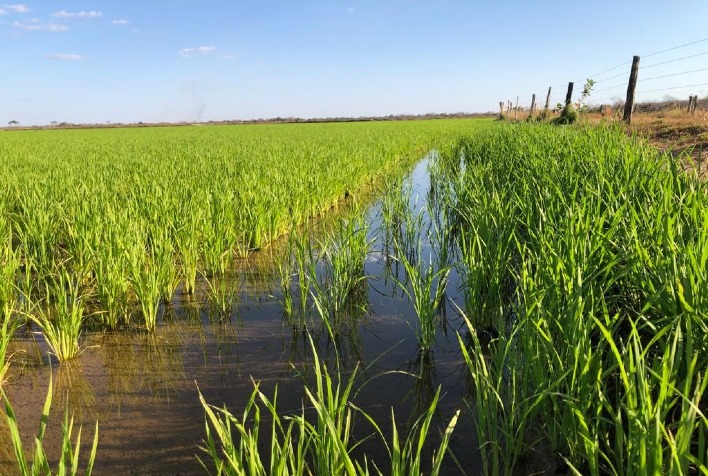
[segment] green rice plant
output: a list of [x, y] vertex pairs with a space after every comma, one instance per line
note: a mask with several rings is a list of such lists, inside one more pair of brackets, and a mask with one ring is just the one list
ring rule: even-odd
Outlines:
[[3, 314], [0, 318], [0, 390], [6, 381], [6, 375], [10, 365], [10, 360], [11, 356], [9, 352], [10, 344], [17, 328], [19, 327], [19, 322], [7, 314], [7, 310], [3, 309]]
[[317, 257], [314, 250], [308, 233], [305, 231], [295, 235], [291, 243], [293, 247], [296, 276], [297, 290], [300, 316], [303, 321], [307, 317], [309, 310], [309, 298], [312, 284], [318, 282], [312, 278], [316, 275], [316, 267]]
[[154, 261], [158, 269], [157, 274], [160, 280], [161, 296], [162, 301], [166, 303], [170, 303], [180, 282], [181, 278], [177, 265], [175, 251], [170, 236], [166, 230], [162, 230], [152, 237], [151, 243], [154, 257]]
[[97, 296], [104, 311], [100, 315], [103, 322], [108, 328], [114, 330], [122, 323], [128, 325], [130, 316], [129, 299], [130, 283], [126, 277], [128, 264], [121, 253], [110, 257], [105, 257], [98, 261], [96, 269], [96, 288]]
[[171, 275], [164, 270], [167, 264], [164, 260], [160, 260], [157, 252], [154, 247], [147, 246], [149, 250], [145, 250], [147, 239], [143, 229], [137, 225], [131, 230], [133, 241], [132, 246], [125, 250], [130, 271], [130, 284], [137, 300], [146, 330], [151, 333], [155, 330], [161, 309], [160, 304], [166, 280]]
[[404, 187], [404, 182], [401, 177], [398, 176], [384, 183], [380, 201], [380, 210], [379, 217], [381, 224], [381, 232], [383, 252], [386, 256], [390, 256], [394, 254], [394, 247], [396, 242], [403, 242], [403, 235], [404, 217], [407, 212], [407, 196]]
[[180, 268], [184, 282], [184, 288], [187, 293], [191, 295], [195, 291], [199, 260], [200, 246], [200, 230], [203, 226], [202, 214], [197, 213], [195, 209], [184, 207], [186, 208], [181, 214], [186, 222], [174, 231], [177, 252], [180, 258]]
[[411, 262], [406, 255], [396, 259], [403, 264], [406, 274], [406, 282], [394, 278], [398, 286], [408, 297], [412, 304], [418, 318], [418, 330], [417, 334], [419, 347], [423, 350], [431, 350], [435, 342], [437, 326], [441, 322], [440, 311], [445, 299], [444, 287], [451, 268], [447, 266], [436, 270], [432, 262], [426, 265], [421, 262], [417, 265]]
[[[429, 471], [424, 471], [423, 455], [433, 418], [436, 411], [440, 396], [440, 389], [438, 389], [432, 401], [425, 411], [413, 424], [405, 439], [401, 439], [396, 426], [395, 416], [392, 410], [391, 418], [393, 432], [390, 447], [384, 439], [391, 462], [390, 471], [386, 474], [402, 476], [427, 474], [434, 476], [441, 474], [441, 467], [450, 439], [458, 421], [460, 410], [457, 410], [449, 422], [444, 432], [439, 445], [432, 453], [432, 463]], [[372, 421], [380, 435], [381, 429]]]
[[295, 324], [293, 317], [294, 310], [293, 287], [293, 280], [296, 276], [296, 266], [294, 254], [294, 245], [292, 239], [288, 239], [281, 251], [275, 258], [276, 266], [276, 273], [279, 285], [279, 289], [281, 293], [281, 302], [285, 319], [291, 324]]
[[60, 212], [60, 199], [53, 202], [49, 200], [59, 197], [48, 197], [44, 195], [39, 183], [35, 183], [27, 189], [18, 199], [18, 207], [21, 211], [21, 220], [17, 220], [14, 231], [26, 254], [35, 268], [35, 272], [40, 272], [51, 268], [54, 262], [56, 250], [52, 245], [54, 238], [58, 235]]
[[20, 325], [19, 321], [15, 318], [15, 314], [18, 310], [18, 295], [17, 286], [15, 282], [16, 276], [19, 271], [21, 263], [18, 251], [12, 250], [10, 235], [7, 234], [8, 238], [5, 243], [0, 242], [0, 387], [1, 389], [5, 381], [5, 376], [10, 364], [9, 346], [16, 330]]
[[[306, 456], [307, 452], [305, 427], [297, 425], [295, 420], [280, 417], [277, 410], [277, 389], [272, 401], [259, 390], [259, 385], [254, 382], [254, 390], [245, 406], [240, 419], [229, 412], [227, 408], [218, 408], [207, 404], [200, 391], [200, 400], [206, 414], [205, 428], [206, 432], [206, 442], [201, 448], [208, 456], [215, 467], [215, 473], [234, 476], [247, 475], [305, 475], [307, 465]], [[259, 403], [264, 406], [268, 416], [272, 418], [269, 453], [264, 454], [260, 437], [261, 431], [261, 407]], [[200, 463], [206, 472], [212, 474], [207, 462], [198, 457]], [[250, 428], [246, 422], [252, 422]]]
[[206, 284], [206, 305], [209, 315], [219, 321], [229, 320], [237, 303], [238, 287], [233, 276], [228, 275], [219, 277], [214, 276], [210, 279], [204, 274], [203, 279]]
[[[206, 412], [206, 440], [202, 449], [209, 457], [217, 474], [240, 475], [296, 475], [321, 474], [366, 475], [374, 471], [380, 475], [384, 474], [375, 462], [371, 462], [364, 456], [363, 461], [356, 460], [352, 453], [361, 442], [353, 442], [353, 430], [357, 414], [374, 427], [374, 434], [382, 439], [390, 460], [390, 474], [400, 476], [423, 473], [423, 456], [439, 397], [439, 390], [430, 405], [402, 440], [393, 417], [393, 439], [388, 443], [380, 426], [367, 414], [351, 402], [357, 375], [356, 368], [347, 379], [339, 367], [332, 377], [319, 358], [311, 338], [310, 343], [314, 356], [314, 383], [305, 387], [306, 402], [302, 411], [283, 416], [277, 412], [277, 387], [273, 398], [269, 399], [259, 388], [259, 384], [254, 381], [254, 389], [241, 417], [236, 417], [225, 408], [220, 408], [207, 404], [200, 392], [200, 400]], [[459, 415], [459, 410], [449, 422], [438, 447], [432, 454], [431, 475], [438, 475], [452, 433]], [[271, 420], [270, 433], [262, 440], [261, 429], [262, 411]], [[206, 462], [199, 458], [206, 471], [210, 471]]]
[[446, 151], [448, 161], [464, 160], [465, 187], [455, 187], [455, 210], [459, 219], [463, 277], [467, 285], [468, 343], [460, 339], [475, 394], [478, 432], [488, 474], [518, 472], [518, 462], [542, 450], [560, 455], [576, 474], [686, 474], [706, 467], [703, 375], [708, 368], [705, 312], [707, 260], [706, 187], [678, 169], [670, 157], [660, 155], [613, 129], [555, 129], [544, 126], [499, 126], [460, 142], [459, 147]]
[[79, 340], [85, 318], [84, 313], [89, 295], [81, 292], [79, 283], [74, 282], [67, 269], [61, 269], [56, 276], [52, 278], [51, 283], [45, 283], [45, 299], [36, 304], [33, 312], [29, 314], [30, 320], [39, 327], [52, 354], [61, 362], [67, 361], [79, 356], [81, 352]]
[[363, 217], [359, 215], [352, 218], [340, 220], [334, 232], [328, 232], [324, 241], [320, 243], [321, 253], [320, 269], [317, 261], [311, 261], [309, 271], [311, 286], [310, 293], [316, 310], [331, 331], [338, 333], [342, 331], [347, 317], [354, 318], [366, 312], [366, 302], [368, 298], [366, 288], [365, 262], [371, 248], [371, 243], [368, 238], [368, 227]]
[[[27, 458], [24, 451], [16, 418], [11, 404], [6, 394], [1, 391], [5, 405], [5, 410], [10, 432], [9, 436], [13, 446], [17, 465], [18, 474], [25, 476], [45, 475], [55, 473], [59, 475], [75, 475], [79, 474], [81, 436], [82, 428], [80, 427], [74, 436], [74, 420], [68, 416], [68, 407], [66, 407], [62, 428], [61, 452], [59, 456], [58, 465], [54, 472], [51, 467], [49, 455], [45, 452], [43, 443], [52, 402], [53, 390], [51, 378], [43, 408], [38, 432], [35, 437], [33, 455], [31, 459]], [[96, 422], [92, 447], [83, 474], [88, 476], [92, 473], [98, 446], [98, 422]]]
[[8, 307], [13, 308], [16, 301], [18, 291], [16, 282], [22, 266], [21, 248], [17, 248], [13, 249], [12, 242], [12, 235], [9, 230], [5, 230], [4, 235], [0, 230], [0, 306], [4, 308]]
[[[458, 338], [465, 366], [471, 379], [474, 402], [473, 407], [477, 437], [484, 475], [513, 475], [516, 464], [530, 446], [527, 440], [527, 433], [532, 426], [538, 406], [545, 396], [543, 392], [535, 393], [533, 388], [525, 381], [524, 367], [516, 368], [515, 364], [520, 363], [514, 343], [515, 335], [500, 337], [489, 344], [491, 352], [487, 354], [481, 343], [476, 330], [469, 319], [462, 313], [472, 345], [470, 350], [459, 333]], [[553, 383], [549, 383], [548, 394]]]

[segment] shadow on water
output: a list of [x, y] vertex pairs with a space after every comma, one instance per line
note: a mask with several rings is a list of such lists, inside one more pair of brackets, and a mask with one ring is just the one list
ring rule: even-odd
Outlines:
[[[283, 411], [300, 409], [304, 395], [303, 381], [312, 370], [312, 355], [308, 335], [315, 341], [320, 357], [329, 362], [337, 361], [345, 373], [359, 367], [361, 384], [355, 402], [376, 420], [384, 431], [390, 431], [391, 407], [399, 426], [409, 425], [429, 406], [439, 386], [443, 396], [437, 410], [437, 423], [443, 428], [456, 409], [465, 407], [461, 397], [467, 392], [455, 331], [462, 328], [451, 301], [461, 306], [460, 279], [453, 266], [444, 285], [435, 344], [430, 350], [420, 351], [416, 337], [418, 322], [412, 306], [402, 288], [408, 278], [397, 254], [406, 252], [408, 259], [438, 267], [449, 266], [457, 258], [440, 227], [441, 214], [434, 204], [435, 190], [431, 191], [429, 169], [434, 152], [414, 169], [407, 179], [389, 185], [386, 195], [364, 209], [367, 248], [360, 279], [343, 291], [337, 290], [326, 252], [319, 247], [333, 228], [328, 223], [308, 230], [310, 269], [290, 269], [284, 282], [277, 271], [297, 263], [278, 264], [291, 256], [277, 249], [253, 253], [248, 259], [237, 260], [233, 274], [202, 278], [194, 295], [179, 293], [164, 308], [164, 319], [153, 334], [134, 332], [90, 334], [83, 338], [84, 352], [73, 364], [46, 365], [45, 348], [28, 336], [19, 338], [15, 345], [26, 348], [25, 359], [16, 359], [6, 390], [15, 408], [27, 448], [37, 423], [52, 371], [55, 385], [64, 396], [56, 400], [51, 415], [58, 424], [66, 404], [87, 431], [98, 418], [100, 439], [95, 474], [198, 474], [202, 471], [195, 457], [204, 436], [204, 414], [198, 398], [197, 386], [209, 404], [228, 406], [238, 416], [256, 381], [267, 396], [278, 386], [279, 406]], [[463, 415], [453, 435], [450, 448], [467, 474], [477, 474], [479, 467], [470, 417]], [[357, 449], [375, 460], [383, 455], [381, 445], [370, 440]], [[338, 303], [335, 312], [316, 307], [319, 299]], [[57, 441], [50, 436], [46, 446], [50, 454], [58, 454]], [[462, 473], [449, 457], [444, 474]], [[436, 430], [430, 440], [431, 449], [438, 443]], [[0, 465], [0, 475], [13, 472], [8, 468]], [[347, 247], [335, 241], [338, 251]], [[290, 298], [292, 309], [283, 308]], [[360, 437], [370, 431], [362, 427]], [[0, 445], [0, 455], [8, 450]]]

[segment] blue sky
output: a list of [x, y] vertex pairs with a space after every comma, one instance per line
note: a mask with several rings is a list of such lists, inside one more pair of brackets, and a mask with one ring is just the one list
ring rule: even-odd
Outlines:
[[[548, 87], [553, 86], [553, 103], [562, 100], [568, 80], [579, 82], [630, 60], [633, 54], [647, 55], [692, 42], [698, 43], [641, 59], [650, 69], [640, 71], [639, 99], [708, 95], [708, 86], [680, 87], [708, 82], [708, 71], [686, 72], [708, 68], [708, 1], [539, 1], [383, 0], [115, 1], [29, 1], [22, 3], [0, 3], [0, 125], [14, 119], [24, 124], [112, 122], [195, 121], [299, 116], [304, 117], [353, 116], [437, 112], [478, 112], [496, 110], [500, 100], [516, 100], [528, 106], [532, 92], [544, 97]], [[606, 102], [624, 96], [628, 63], [601, 75], [592, 98]], [[684, 74], [641, 80], [676, 73]]]

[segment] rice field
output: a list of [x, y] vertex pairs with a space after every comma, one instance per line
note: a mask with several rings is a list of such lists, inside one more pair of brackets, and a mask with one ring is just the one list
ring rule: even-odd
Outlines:
[[[691, 474], [708, 472], [706, 372], [707, 350], [708, 197], [705, 182], [680, 170], [673, 159], [612, 128], [573, 128], [463, 120], [314, 124], [8, 132], [1, 137], [0, 161], [9, 165], [0, 171], [0, 303], [2, 307], [0, 366], [10, 432], [0, 456], [13, 469], [19, 440], [27, 454], [49, 385], [56, 395], [51, 422], [66, 411], [65, 431], [46, 435], [47, 467], [61, 465], [61, 441], [71, 435], [70, 414], [85, 430], [74, 470], [92, 468], [100, 475], [138, 469], [141, 473], [296, 474]], [[99, 434], [95, 463], [92, 452], [95, 432]], [[25, 400], [24, 415], [12, 403]]]

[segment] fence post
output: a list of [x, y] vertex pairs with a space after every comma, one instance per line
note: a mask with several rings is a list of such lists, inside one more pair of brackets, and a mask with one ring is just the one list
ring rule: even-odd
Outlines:
[[512, 109], [512, 101], [509, 100], [507, 106], [507, 116], [510, 117], [510, 113]]
[[631, 123], [632, 114], [634, 106], [634, 102], [635, 90], [638, 76], [638, 72], [640, 57], [635, 55], [633, 58], [629, 80], [625, 105], [623, 119], [627, 124]]
[[569, 107], [571, 103], [573, 88], [574, 84], [573, 82], [569, 82], [566, 96], [565, 101], [565, 107]]
[[503, 120], [503, 119], [504, 102], [500, 101], [499, 104], [500, 109], [499, 114], [499, 120]]
[[518, 120], [518, 102], [519, 98], [517, 95], [515, 109], [514, 119], [515, 121]]
[[533, 114], [535, 109], [536, 99], [536, 93], [532, 94], [532, 98], [530, 112], [528, 118], [531, 119], [533, 118]]
[[551, 86], [550, 88], [549, 86], [544, 109], [547, 113], [549, 109], [550, 98], [551, 94]]

